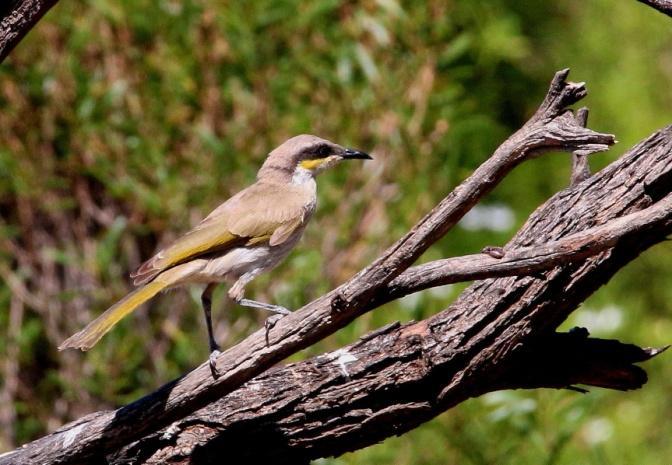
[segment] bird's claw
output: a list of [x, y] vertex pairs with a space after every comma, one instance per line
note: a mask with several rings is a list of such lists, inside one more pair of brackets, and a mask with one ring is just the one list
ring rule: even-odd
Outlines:
[[280, 313], [269, 316], [265, 321], [265, 327], [267, 331], [269, 331], [276, 325], [278, 321], [286, 316], [286, 314], [283, 314]]
[[210, 352], [209, 359], [209, 365], [214, 379], [219, 378], [220, 374], [216, 366], [216, 362], [217, 358], [221, 353], [220, 349], [215, 349]]
[[276, 305], [273, 311], [280, 315], [281, 317], [284, 316], [288, 315], [292, 313], [292, 311], [282, 306]]
[[266, 333], [266, 342], [268, 346], [269, 340], [269, 334], [271, 329], [276, 325], [279, 320], [286, 316], [285, 314], [277, 313], [266, 318], [264, 325]]

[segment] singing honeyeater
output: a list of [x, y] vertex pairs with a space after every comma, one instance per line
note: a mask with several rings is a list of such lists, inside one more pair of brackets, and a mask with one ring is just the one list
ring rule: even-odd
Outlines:
[[62, 343], [58, 349], [75, 348], [88, 350], [121, 319], [161, 291], [184, 284], [197, 283], [207, 284], [201, 298], [207, 326], [212, 361], [218, 350], [213, 334], [211, 319], [211, 298], [215, 285], [224, 282], [233, 283], [228, 292], [229, 297], [241, 305], [259, 308], [282, 314], [290, 313], [283, 307], [243, 298], [245, 286], [257, 276], [278, 264], [298, 242], [316, 207], [316, 175], [346, 159], [372, 159], [367, 153], [344, 147], [312, 135], [299, 135], [288, 140], [269, 153], [258, 173], [256, 182], [235, 195], [215, 209], [193, 229], [159, 252], [139, 267], [131, 276], [139, 287], [107, 310], [83, 329]]

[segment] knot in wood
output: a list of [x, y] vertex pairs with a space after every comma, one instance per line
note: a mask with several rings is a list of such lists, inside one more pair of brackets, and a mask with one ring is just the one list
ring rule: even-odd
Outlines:
[[341, 293], [337, 293], [331, 301], [330, 306], [332, 311], [338, 313], [342, 312], [348, 309], [350, 305], [350, 302], [346, 300], [346, 299]]

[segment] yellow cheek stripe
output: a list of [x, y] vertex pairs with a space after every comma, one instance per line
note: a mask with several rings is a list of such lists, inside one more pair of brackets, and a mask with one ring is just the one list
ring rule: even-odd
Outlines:
[[320, 159], [313, 159], [303, 160], [300, 162], [300, 166], [305, 169], [309, 170], [313, 170], [319, 167], [326, 162], [328, 158], [322, 158]]

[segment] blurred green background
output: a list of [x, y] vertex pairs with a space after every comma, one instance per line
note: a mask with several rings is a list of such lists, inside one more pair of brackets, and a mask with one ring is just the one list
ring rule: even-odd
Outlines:
[[[228, 2], [177, 0], [60, 1], [0, 67], [0, 398], [0, 451], [12, 448], [83, 414], [131, 401], [206, 360], [207, 346], [197, 287], [165, 294], [121, 324], [88, 353], [57, 352], [56, 345], [130, 290], [128, 273], [160, 246], [186, 230], [224, 199], [251, 182], [266, 153], [291, 135], [308, 132], [372, 152], [375, 162], [340, 167], [319, 179], [319, 210], [301, 245], [277, 270], [251, 284], [249, 296], [296, 308], [339, 284], [378, 255], [476, 167], [536, 109], [555, 70], [570, 66], [573, 80], [588, 82], [591, 128], [616, 134], [620, 143], [610, 153], [593, 156], [593, 166], [598, 169], [672, 119], [672, 20], [635, 1], [427, 1], [372, 0], [360, 2], [271, 0]], [[324, 464], [661, 464], [672, 455], [672, 362], [667, 354], [645, 364], [651, 380], [640, 392], [620, 393], [595, 389], [586, 395], [548, 390], [500, 392], [466, 402], [406, 435], [343, 457], [318, 461]], [[672, 341], [672, 249], [661, 244], [625, 269], [578, 310], [567, 324], [587, 326], [594, 335], [659, 347]], [[471, 216], [423, 256], [423, 261], [474, 252], [486, 245], [504, 244], [535, 207], [569, 182], [569, 156], [557, 153], [520, 166]], [[334, 349], [392, 320], [424, 319], [445, 307], [463, 286], [452, 286], [419, 293], [368, 314], [337, 334], [296, 356], [294, 360]], [[258, 328], [265, 315], [231, 306], [220, 290], [215, 299], [216, 333], [224, 348]]]

